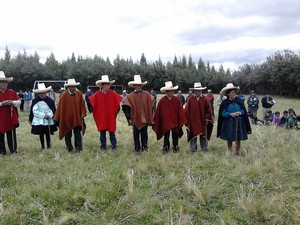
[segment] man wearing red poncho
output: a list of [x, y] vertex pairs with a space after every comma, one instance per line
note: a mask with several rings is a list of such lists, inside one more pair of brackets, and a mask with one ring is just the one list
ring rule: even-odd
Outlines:
[[5, 135], [6, 133], [7, 143], [11, 153], [16, 153], [17, 151], [16, 129], [19, 125], [18, 113], [17, 108], [21, 103], [21, 101], [16, 92], [10, 89], [7, 89], [8, 85], [13, 79], [12, 77], [6, 78], [4, 71], [0, 71], [0, 155], [6, 155], [5, 140]]
[[182, 126], [187, 123], [186, 118], [180, 99], [176, 96], [174, 96], [174, 90], [178, 90], [178, 86], [173, 87], [172, 81], [165, 82], [165, 86], [160, 89], [161, 92], [166, 94], [159, 102], [155, 113], [154, 120], [154, 125], [152, 128], [155, 132], [157, 136], [157, 140], [161, 139], [164, 135], [163, 153], [168, 152], [170, 148], [170, 143], [169, 138], [172, 130], [172, 138], [173, 150], [175, 153], [179, 151], [178, 140], [183, 135]]
[[117, 140], [115, 135], [116, 127], [116, 118], [120, 108], [120, 104], [122, 100], [122, 97], [114, 91], [110, 90], [110, 85], [116, 81], [114, 80], [110, 81], [108, 75], [102, 75], [101, 80], [96, 81], [96, 85], [100, 87], [101, 89], [91, 96], [89, 98], [91, 104], [93, 109], [93, 115], [97, 128], [100, 133], [100, 146], [101, 150], [106, 150], [107, 147], [106, 142], [106, 131], [108, 131], [110, 136], [110, 140], [112, 149], [115, 150], [117, 149]]
[[200, 142], [200, 146], [203, 152], [207, 152], [208, 150], [207, 142], [210, 138], [212, 132], [213, 126], [213, 121], [212, 110], [208, 99], [202, 94], [202, 90], [206, 89], [206, 87], [202, 87], [201, 82], [194, 83], [194, 88], [190, 88], [193, 92], [193, 96], [190, 97], [187, 102], [185, 107], [187, 119], [187, 124], [188, 140], [190, 143], [190, 151], [193, 153], [197, 151], [197, 136], [199, 136]]

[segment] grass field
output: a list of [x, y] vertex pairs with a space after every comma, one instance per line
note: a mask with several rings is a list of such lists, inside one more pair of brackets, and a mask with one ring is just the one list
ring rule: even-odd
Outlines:
[[[87, 130], [84, 140], [84, 152], [68, 154], [63, 141], [59, 141], [56, 133], [52, 138], [53, 149], [41, 151], [38, 136], [30, 135], [30, 126], [27, 121], [28, 113], [23, 111], [20, 115], [20, 126], [17, 131], [19, 153], [15, 155], [8, 154], [0, 159], [0, 224], [129, 224], [260, 224], [300, 224], [300, 140], [298, 131], [268, 126], [252, 126], [253, 134], [249, 136], [249, 140], [242, 142], [242, 157], [226, 154], [226, 142], [216, 138], [216, 123], [212, 139], [209, 143], [209, 152], [204, 154], [200, 152], [190, 155], [186, 135], [180, 140], [181, 152], [162, 155], [162, 140], [157, 141], [153, 131], [149, 127], [149, 152], [138, 154], [134, 153], [132, 133], [125, 120], [123, 113], [119, 113], [117, 128], [118, 150], [101, 152], [99, 148], [99, 137], [91, 113], [86, 118]], [[272, 110], [281, 112], [285, 109], [292, 108], [300, 115], [300, 100], [275, 97], [277, 103]]]

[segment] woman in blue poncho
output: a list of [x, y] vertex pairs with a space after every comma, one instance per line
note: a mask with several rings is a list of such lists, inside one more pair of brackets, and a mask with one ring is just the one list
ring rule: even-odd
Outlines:
[[227, 140], [227, 145], [230, 152], [232, 151], [232, 142], [236, 140], [236, 155], [240, 155], [241, 140], [247, 140], [248, 138], [247, 134], [251, 134], [251, 128], [246, 109], [244, 103], [241, 99], [237, 97], [236, 92], [239, 88], [238, 86], [234, 86], [232, 83], [228, 83], [220, 92], [221, 95], [227, 96], [227, 99], [222, 102], [219, 109], [219, 114], [217, 130], [217, 136], [224, 140]]

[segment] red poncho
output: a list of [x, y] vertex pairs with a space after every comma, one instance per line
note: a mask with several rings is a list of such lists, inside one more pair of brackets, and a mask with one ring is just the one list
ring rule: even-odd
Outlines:
[[[0, 109], [0, 133], [4, 133], [13, 129], [19, 126], [18, 113], [18, 112], [17, 108], [11, 105], [12, 106], [1, 106]], [[16, 92], [10, 89], [5, 90], [4, 92], [0, 91], [0, 102], [7, 100], [19, 100], [19, 98]]]
[[164, 96], [159, 102], [155, 113], [154, 120], [154, 125], [152, 128], [156, 134], [157, 136], [157, 140], [161, 139], [165, 133], [171, 130], [175, 131], [178, 135], [180, 137], [183, 135], [182, 128], [183, 125], [187, 123], [186, 117], [180, 101], [178, 97], [174, 96], [170, 99], [169, 100], [167, 96]]
[[96, 93], [89, 97], [90, 102], [93, 108], [93, 115], [98, 131], [102, 131], [106, 130], [110, 132], [115, 132], [116, 128], [116, 118], [120, 108], [120, 104], [122, 100], [122, 97], [115, 92], [116, 91], [109, 90], [106, 94], [101, 91], [97, 91]]
[[[209, 140], [211, 135], [212, 129], [212, 125], [213, 121], [212, 112], [209, 101], [206, 97], [202, 95], [198, 100], [195, 96], [190, 97], [185, 107], [187, 119], [187, 121], [188, 141], [192, 140], [195, 137], [202, 134]], [[209, 124], [206, 128], [206, 122], [209, 122]]]

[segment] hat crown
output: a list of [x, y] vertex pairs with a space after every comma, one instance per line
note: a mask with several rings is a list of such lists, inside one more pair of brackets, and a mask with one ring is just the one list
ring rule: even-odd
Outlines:
[[194, 88], [201, 88], [202, 86], [200, 82], [195, 82], [194, 84]]
[[228, 83], [227, 85], [226, 83], [226, 88], [231, 87], [236, 87], [232, 84], [234, 83]]
[[134, 82], [141, 83], [142, 83], [141, 80], [141, 76], [139, 75], [134, 75]]
[[172, 81], [168, 81], [166, 82], [165, 83], [165, 87], [168, 88], [172, 88], [173, 86]]
[[46, 87], [44, 83], [38, 83], [38, 90], [42, 90], [46, 89]]
[[102, 81], [106, 81], [109, 82], [109, 78], [108, 75], [102, 75], [101, 78]]
[[6, 78], [5, 73], [2, 71], [0, 71], [0, 78]]
[[77, 83], [76, 82], [74, 78], [70, 78], [72, 79], [68, 79], [67, 82], [69, 84]]

